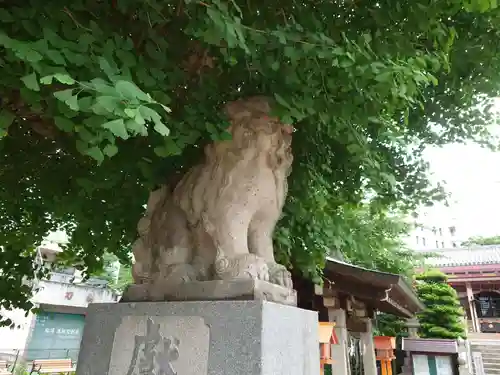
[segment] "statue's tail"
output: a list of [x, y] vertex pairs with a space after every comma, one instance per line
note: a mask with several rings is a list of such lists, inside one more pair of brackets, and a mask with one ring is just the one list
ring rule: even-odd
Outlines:
[[158, 225], [153, 221], [159, 220], [157, 212], [170, 196], [169, 190], [167, 186], [163, 186], [158, 189], [150, 193], [147, 204], [145, 214], [138, 222], [137, 229], [139, 237], [134, 243], [132, 249], [135, 261], [132, 270], [134, 280], [136, 284], [146, 284], [151, 281], [154, 273], [157, 272], [155, 261], [159, 254], [155, 254], [156, 250], [156, 242], [154, 238], [157, 234], [154, 228]]
[[169, 186], [163, 186], [159, 189], [154, 191], [150, 194], [144, 216], [140, 219], [137, 229], [140, 237], [133, 243], [134, 264], [132, 269], [134, 284], [129, 287], [124, 295], [125, 299], [139, 301], [154, 298], [161, 301], [163, 292], [179, 283], [196, 280], [197, 274], [192, 265], [193, 247], [192, 236], [185, 213], [174, 201], [172, 192]]

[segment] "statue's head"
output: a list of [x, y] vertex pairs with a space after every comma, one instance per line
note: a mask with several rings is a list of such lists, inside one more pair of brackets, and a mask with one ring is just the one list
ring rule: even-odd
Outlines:
[[291, 146], [293, 126], [284, 124], [276, 117], [270, 116], [272, 101], [265, 97], [257, 96], [228, 103], [225, 107], [225, 111], [231, 123], [229, 130], [233, 137], [232, 146], [243, 150], [251, 148], [259, 152], [264, 152], [269, 153], [271, 165], [274, 168], [278, 167], [287, 168], [291, 165], [292, 159]]

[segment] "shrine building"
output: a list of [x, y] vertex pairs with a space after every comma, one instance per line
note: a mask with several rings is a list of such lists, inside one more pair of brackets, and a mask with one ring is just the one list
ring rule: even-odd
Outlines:
[[463, 248], [439, 249], [432, 251], [437, 255], [426, 260], [427, 267], [438, 269], [447, 274], [449, 284], [456, 290], [466, 314], [469, 333], [500, 333], [500, 246], [492, 245], [490, 246], [478, 246]]

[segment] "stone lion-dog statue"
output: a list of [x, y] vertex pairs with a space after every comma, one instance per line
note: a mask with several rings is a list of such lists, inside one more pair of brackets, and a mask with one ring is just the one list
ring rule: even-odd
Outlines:
[[258, 279], [292, 289], [291, 275], [284, 266], [277, 263], [274, 258], [272, 237], [275, 226], [281, 214], [287, 192], [287, 178], [290, 172], [292, 162], [291, 143], [293, 127], [282, 123], [270, 115], [270, 101], [262, 96], [227, 103], [225, 107], [225, 112], [230, 122], [228, 130], [232, 136], [231, 140], [214, 142], [206, 146], [204, 161], [190, 169], [175, 186], [163, 186], [150, 194], [145, 215], [138, 223], [139, 237], [133, 245], [134, 258], [133, 273], [134, 282], [124, 294], [124, 300], [162, 300], [167, 292], [181, 283], [196, 281], [247, 279]]

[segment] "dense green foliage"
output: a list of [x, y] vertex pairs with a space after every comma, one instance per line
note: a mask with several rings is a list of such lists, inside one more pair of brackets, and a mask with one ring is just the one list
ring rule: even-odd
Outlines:
[[394, 315], [385, 313], [381, 313], [376, 316], [376, 325], [374, 328], [374, 335], [377, 336], [403, 337], [406, 337], [408, 334], [406, 324], [406, 319], [398, 317]]
[[500, 236], [484, 237], [478, 236], [480, 237], [472, 237], [470, 238], [466, 241], [462, 242], [461, 246], [468, 247], [491, 245], [500, 245]]
[[50, 229], [65, 228], [71, 236], [66, 255], [93, 273], [102, 266], [102, 253], [107, 250], [125, 260], [149, 190], [160, 183], [171, 181], [198, 160], [204, 143], [227, 136], [219, 108], [226, 101], [259, 93], [276, 99], [275, 113], [298, 130], [294, 139], [294, 165], [285, 212], [276, 235], [278, 257], [308, 276], [316, 275], [331, 247], [362, 255], [369, 244], [370, 236], [353, 235], [353, 228], [364, 229], [358, 206], [368, 193], [372, 215], [382, 214], [396, 202], [405, 207], [440, 198], [443, 191], [429, 184], [422, 155], [424, 145], [471, 139], [483, 141], [490, 115], [489, 100], [498, 94], [500, 69], [497, 56], [500, 12], [490, 0], [396, 1], [240, 1], [76, 0], [67, 4], [51, 0], [1, 1], [0, 17], [1, 80], [0, 143], [0, 307], [23, 307], [30, 289], [23, 286], [23, 276], [33, 277], [33, 248]]
[[407, 248], [404, 241], [408, 236], [411, 229], [407, 219], [402, 212], [394, 210], [390, 211], [372, 210], [369, 205], [361, 205], [344, 210], [341, 216], [344, 221], [344, 226], [334, 226], [334, 218], [331, 218], [333, 228], [340, 228], [345, 231], [333, 236], [332, 241], [333, 256], [340, 252], [343, 260], [361, 266], [379, 271], [405, 275], [411, 277], [415, 268], [422, 265], [423, 257]]
[[417, 294], [426, 307], [418, 316], [420, 325], [419, 334], [421, 338], [434, 338], [455, 339], [461, 337], [466, 338], [465, 324], [463, 320], [464, 312], [461, 306], [456, 292], [451, 286], [447, 284], [447, 278], [445, 274], [437, 270], [429, 270], [417, 276]]
[[[116, 275], [113, 274], [113, 278], [108, 286], [112, 289], [118, 293], [122, 293], [128, 285], [133, 282], [131, 266], [130, 262], [128, 263], [120, 263], [118, 271]], [[110, 263], [119, 261], [117, 257], [106, 254], [107, 260]], [[107, 273], [109, 276], [109, 270]]]
[[95, 276], [108, 281], [108, 287], [113, 290], [119, 293], [122, 293], [127, 285], [131, 284], [133, 280], [132, 281], [131, 262], [122, 263], [115, 255], [109, 253], [105, 253], [102, 258], [103, 260], [103, 267], [96, 272], [90, 276]]

